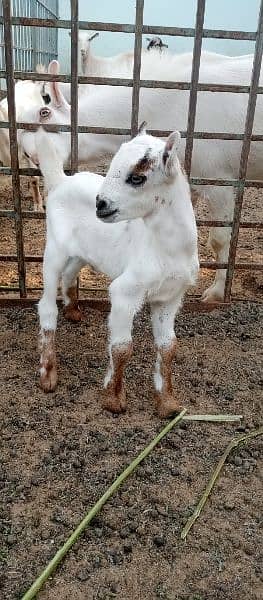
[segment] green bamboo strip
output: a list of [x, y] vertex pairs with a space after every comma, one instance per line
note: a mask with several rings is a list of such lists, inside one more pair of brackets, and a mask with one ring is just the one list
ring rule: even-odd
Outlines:
[[201, 497], [199, 502], [194, 511], [188, 520], [181, 533], [181, 539], [185, 539], [189, 531], [199, 516], [205, 504], [225, 463], [226, 460], [233, 448], [238, 446], [243, 443], [245, 443], [250, 439], [263, 434], [263, 427], [260, 428], [249, 433], [232, 439], [226, 448], [213, 473]]
[[97, 514], [110, 497], [118, 490], [121, 485], [126, 479], [135, 469], [149, 454], [163, 437], [177, 424], [181, 421], [187, 410], [185, 409], [167, 424], [162, 430], [150, 443], [117, 478], [104, 494], [91, 509], [66, 541], [62, 547], [60, 548], [23, 597], [22, 600], [32, 600], [51, 574], [55, 571], [56, 568], [90, 522]]
[[185, 415], [182, 420], [189, 421], [194, 421], [215, 422], [235, 422], [239, 421], [243, 419], [243, 415], [239, 415], [227, 414], [226, 415], [222, 414], [215, 415], [211, 414], [194, 414], [190, 415]]

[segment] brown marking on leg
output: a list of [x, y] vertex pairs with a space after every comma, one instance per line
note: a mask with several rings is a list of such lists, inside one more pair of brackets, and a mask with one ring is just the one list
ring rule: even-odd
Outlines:
[[113, 372], [111, 378], [104, 391], [103, 406], [105, 409], [115, 413], [121, 413], [125, 411], [127, 405], [126, 398], [126, 394], [123, 382], [123, 377], [126, 365], [132, 354], [132, 341], [128, 344], [125, 344], [112, 348], [112, 352]]
[[71, 287], [66, 290], [66, 294], [69, 298], [70, 300], [69, 304], [65, 306], [64, 311], [64, 315], [66, 319], [70, 321], [77, 322], [81, 321], [85, 319], [84, 315], [81, 310], [78, 303], [77, 293], [77, 289], [75, 285]]
[[55, 346], [55, 332], [52, 330], [44, 330], [40, 332], [40, 341], [39, 345], [41, 354], [40, 359], [40, 384], [42, 388], [45, 392], [50, 392], [54, 390], [57, 384], [57, 366]]
[[155, 397], [159, 416], [163, 418], [171, 416], [175, 412], [180, 411], [178, 402], [174, 396], [173, 388], [172, 383], [172, 362], [176, 354], [177, 344], [176, 339], [168, 346], [164, 346], [159, 348], [160, 360], [160, 372], [163, 382], [162, 391], [155, 391]]

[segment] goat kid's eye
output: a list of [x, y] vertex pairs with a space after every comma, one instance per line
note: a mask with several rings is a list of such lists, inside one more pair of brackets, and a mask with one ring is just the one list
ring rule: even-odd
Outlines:
[[130, 174], [127, 179], [126, 182], [126, 183], [130, 184], [135, 187], [141, 186], [142, 185], [146, 182], [147, 178], [145, 175], [140, 175]]

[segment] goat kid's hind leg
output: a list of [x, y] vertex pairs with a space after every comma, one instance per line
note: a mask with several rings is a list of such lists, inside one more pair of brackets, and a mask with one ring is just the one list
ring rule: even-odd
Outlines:
[[143, 292], [125, 289], [119, 281], [115, 280], [110, 287], [111, 304], [112, 304], [109, 320], [110, 338], [110, 345], [109, 349], [110, 357], [110, 362], [104, 383], [104, 394], [103, 407], [108, 410], [114, 413], [120, 413], [125, 411], [127, 406], [126, 397], [126, 393], [123, 380], [126, 366], [132, 354], [132, 339], [131, 334], [134, 315], [141, 308], [143, 301]]
[[175, 316], [180, 307], [183, 295], [168, 303], [159, 303], [157, 302], [151, 303], [151, 311], [153, 332], [157, 353], [154, 376], [155, 396], [158, 413], [160, 417], [165, 418], [180, 410], [178, 402], [173, 392], [172, 379], [172, 363], [176, 354], [177, 344], [174, 328], [174, 322]]
[[38, 305], [38, 312], [40, 323], [39, 347], [40, 351], [40, 385], [45, 392], [50, 392], [54, 390], [57, 384], [57, 365], [55, 343], [55, 334], [57, 323], [57, 319], [58, 311], [56, 302], [57, 288], [62, 269], [64, 265], [61, 258], [58, 261], [56, 250], [50, 247], [45, 249], [43, 268], [44, 290], [43, 295]]
[[84, 316], [81, 310], [78, 303], [77, 290], [77, 285], [76, 278], [79, 273], [81, 269], [86, 263], [81, 259], [77, 257], [74, 257], [69, 259], [63, 271], [62, 276], [62, 288], [64, 304], [65, 305], [64, 312], [65, 317], [69, 320], [74, 322], [78, 322], [84, 320]]

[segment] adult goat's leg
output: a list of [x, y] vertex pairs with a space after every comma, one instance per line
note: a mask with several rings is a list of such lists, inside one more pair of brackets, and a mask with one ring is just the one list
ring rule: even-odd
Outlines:
[[157, 353], [154, 376], [155, 395], [158, 413], [162, 417], [167, 417], [175, 412], [179, 410], [179, 404], [173, 392], [172, 379], [172, 363], [176, 354], [177, 344], [174, 328], [174, 322], [175, 316], [180, 307], [183, 296], [182, 293], [168, 303], [152, 302], [151, 307], [152, 324], [153, 332]]
[[44, 256], [43, 268], [44, 290], [43, 295], [38, 305], [38, 311], [40, 323], [40, 339], [39, 343], [40, 349], [40, 385], [45, 392], [49, 392], [55, 389], [57, 382], [57, 366], [55, 344], [55, 334], [57, 323], [57, 317], [58, 311], [56, 301], [57, 289], [59, 280], [65, 261], [62, 257], [57, 256], [56, 249], [47, 244]]
[[[213, 220], [224, 220], [231, 221], [233, 217], [234, 201], [234, 190], [230, 187], [216, 187], [214, 188], [209, 188], [207, 199], [211, 215]], [[210, 230], [208, 243], [215, 254], [217, 262], [224, 263], [228, 262], [230, 238], [231, 238], [231, 229], [227, 227], [215, 227]], [[223, 301], [226, 276], [226, 269], [217, 269], [214, 281], [212, 285], [203, 292], [202, 301], [209, 302]]]
[[120, 413], [126, 411], [126, 394], [123, 379], [126, 366], [132, 353], [132, 336], [131, 336], [133, 320], [134, 316], [141, 306], [143, 301], [143, 293], [133, 289], [124, 289], [119, 280], [115, 280], [110, 287], [111, 304], [112, 304], [109, 320], [110, 338], [109, 352], [110, 356], [110, 362], [104, 383], [104, 394], [103, 407], [115, 413]]
[[64, 304], [65, 304], [64, 314], [67, 319], [74, 322], [78, 322], [84, 319], [84, 315], [81, 311], [78, 303], [76, 278], [79, 273], [81, 269], [86, 263], [81, 259], [77, 257], [69, 259], [64, 270], [62, 274], [62, 287]]

